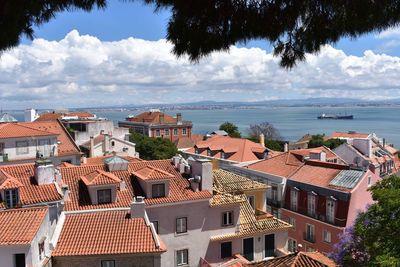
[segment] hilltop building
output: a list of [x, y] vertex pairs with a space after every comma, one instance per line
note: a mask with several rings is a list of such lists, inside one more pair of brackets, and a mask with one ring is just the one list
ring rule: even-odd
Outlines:
[[181, 113], [177, 113], [175, 118], [173, 117], [160, 111], [160, 110], [155, 109], [137, 115], [128, 117], [125, 121], [119, 121], [118, 124], [121, 127], [125, 127], [133, 130], [134, 131], [150, 137], [161, 138], [165, 138], [170, 140], [173, 142], [181, 138], [190, 138], [192, 134], [192, 122], [183, 120]]

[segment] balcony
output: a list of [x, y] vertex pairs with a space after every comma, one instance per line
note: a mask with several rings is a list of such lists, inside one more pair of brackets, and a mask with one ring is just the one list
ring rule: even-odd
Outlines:
[[277, 208], [281, 208], [281, 201], [274, 199], [270, 198], [267, 198], [267, 205]]
[[315, 235], [310, 233], [311, 232], [303, 232], [303, 239], [308, 242], [311, 243], [315, 243]]
[[297, 207], [297, 210], [292, 210], [290, 207], [290, 205], [285, 205], [285, 208], [292, 211], [320, 221], [336, 226], [343, 227], [345, 227], [347, 219], [345, 218], [339, 218], [335, 217], [331, 219], [326, 216], [326, 213], [321, 213], [317, 211], [313, 212], [315, 213], [310, 213], [308, 209], [306, 208]]

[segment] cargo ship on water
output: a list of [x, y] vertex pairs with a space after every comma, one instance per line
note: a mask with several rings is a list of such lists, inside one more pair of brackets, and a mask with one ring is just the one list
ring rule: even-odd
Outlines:
[[328, 114], [322, 113], [321, 115], [316, 118], [321, 119], [325, 119], [342, 120], [350, 120], [354, 119], [354, 116], [352, 115], [348, 115], [332, 114]]

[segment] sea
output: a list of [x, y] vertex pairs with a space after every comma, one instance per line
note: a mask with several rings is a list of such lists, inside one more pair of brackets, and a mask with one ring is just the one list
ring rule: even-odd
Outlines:
[[[220, 124], [227, 121], [236, 124], [243, 135], [247, 134], [250, 125], [264, 122], [268, 122], [274, 125], [279, 131], [284, 140], [291, 141], [296, 141], [304, 135], [308, 133], [313, 134], [326, 134], [328, 135], [334, 131], [355, 131], [365, 133], [376, 133], [380, 138], [385, 138], [386, 142], [394, 145], [400, 148], [400, 106], [372, 106], [364, 107], [357, 106], [353, 107], [264, 107], [211, 109], [193, 110], [165, 110], [167, 114], [174, 115], [180, 111], [184, 120], [189, 120], [193, 122], [193, 133], [204, 134], [217, 130]], [[103, 117], [113, 120], [116, 125], [118, 121], [125, 119], [129, 115], [134, 115], [143, 112], [143, 110], [131, 110], [122, 109], [120, 110], [95, 111], [96, 117]], [[354, 120], [320, 120], [316, 118], [322, 113], [349, 115], [354, 115]], [[23, 111], [10, 112], [18, 121], [23, 121]]]

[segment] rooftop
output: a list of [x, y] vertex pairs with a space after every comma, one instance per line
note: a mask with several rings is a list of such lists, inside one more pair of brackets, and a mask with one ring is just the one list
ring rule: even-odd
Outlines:
[[40, 227], [47, 213], [48, 209], [47, 207], [36, 207], [34, 208], [27, 208], [15, 209], [0, 211], [0, 245], [25, 245], [30, 244]]
[[[176, 124], [177, 122], [177, 118], [167, 114], [160, 111], [147, 111], [149, 112], [144, 112], [135, 116], [127, 118], [127, 121], [135, 122], [146, 123], [154, 125], [161, 124]], [[192, 123], [187, 121], [182, 121], [182, 122], [187, 123]]]
[[99, 212], [93, 212], [73, 214], [67, 214], [65, 220], [56, 248], [51, 255], [55, 257], [60, 256], [102, 255], [119, 254], [150, 253], [163, 253], [166, 249], [162, 244], [158, 248], [150, 228], [143, 218], [130, 218], [128, 211], [103, 211]]
[[[62, 200], [62, 196], [58, 192], [55, 184], [50, 184], [38, 185], [35, 180], [34, 175], [34, 163], [28, 164], [22, 164], [1, 166], [0, 169], [3, 174], [8, 177], [12, 177], [23, 185], [18, 188], [19, 192], [19, 199], [21, 205], [27, 205], [39, 203], [48, 202], [58, 201]], [[0, 209], [5, 207], [3, 202], [0, 202]]]
[[354, 131], [350, 131], [348, 132], [333, 132], [330, 136], [330, 138], [368, 138], [370, 134], [364, 133], [358, 133]]
[[0, 115], [0, 123], [13, 122], [17, 122], [17, 120], [11, 115], [7, 113], [4, 113]]
[[169, 195], [165, 197], [145, 199], [146, 205], [152, 205], [177, 202], [201, 199], [210, 199], [213, 195], [207, 191], [194, 192], [190, 187], [189, 181], [184, 177], [175, 169], [170, 160], [155, 160], [153, 161], [145, 161], [128, 163], [128, 169], [110, 172], [126, 183], [126, 190], [117, 190], [117, 201], [114, 203], [92, 205], [86, 186], [80, 181], [80, 177], [88, 174], [94, 171], [99, 170], [107, 171], [105, 164], [91, 165], [86, 164], [80, 166], [60, 167], [64, 184], [68, 185], [70, 191], [69, 196], [69, 200], [65, 202], [65, 210], [82, 210], [125, 207], [129, 207], [134, 196], [145, 196], [142, 190], [138, 180], [133, 174], [139, 170], [149, 166], [153, 167], [170, 174], [170, 188]]
[[[113, 157], [113, 155], [106, 155], [108, 156], [103, 156], [87, 158], [86, 161], [85, 165], [101, 165], [105, 163], [106, 163], [107, 159], [109, 159]], [[128, 156], [118, 156], [128, 161], [129, 162], [138, 162], [143, 161], [139, 158]]]
[[146, 180], [154, 180], [167, 179], [174, 178], [174, 176], [167, 172], [157, 168], [150, 165], [148, 165], [133, 172], [134, 175], [141, 179]]
[[214, 183], [214, 189], [215, 191], [231, 193], [236, 192], [240, 192], [242, 193], [246, 191], [262, 190], [266, 190], [269, 186], [265, 184], [258, 182], [236, 174], [231, 172], [219, 169], [213, 171]]
[[96, 170], [92, 172], [81, 177], [82, 180], [87, 186], [92, 185], [97, 185], [116, 184], [122, 181], [116, 176], [113, 173], [107, 172], [103, 170]]
[[255, 263], [247, 264], [244, 266], [255, 267], [283, 267], [287, 266], [294, 267], [333, 267], [337, 266], [334, 261], [325, 256], [319, 252], [297, 252], [299, 253], [294, 253], [283, 256], [277, 257], [272, 259], [259, 262]]
[[30, 123], [4, 123], [0, 124], [0, 139], [26, 137], [47, 136], [53, 136], [58, 134], [54, 134], [56, 133], [41, 130], [39, 129], [35, 129], [35, 127], [30, 127]]
[[36, 123], [38, 121], [53, 121], [61, 119], [65, 116], [68, 117], [77, 117], [80, 119], [86, 119], [95, 117], [95, 115], [89, 112], [82, 111], [70, 112], [60, 113], [62, 112], [56, 112], [52, 111], [54, 112], [48, 112], [40, 114], [39, 118], [36, 119]]

